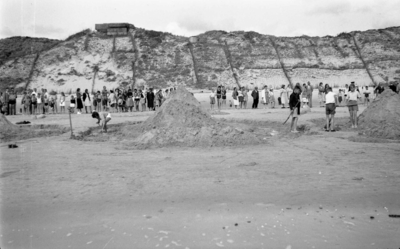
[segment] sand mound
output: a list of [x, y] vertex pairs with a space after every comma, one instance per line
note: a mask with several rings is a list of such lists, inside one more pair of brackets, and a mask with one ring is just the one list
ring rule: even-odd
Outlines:
[[137, 130], [140, 135], [133, 141], [136, 146], [141, 147], [164, 147], [169, 145], [188, 146], [192, 147], [197, 146], [223, 146], [232, 145], [255, 144], [260, 143], [261, 139], [257, 138], [254, 134], [235, 128], [229, 126], [212, 118], [211, 115], [201, 108], [200, 104], [184, 87], [179, 87], [165, 102], [160, 109], [159, 109], [143, 123], [139, 125]]
[[367, 109], [366, 108], [359, 117], [359, 127], [364, 134], [373, 137], [378, 137], [392, 139], [400, 139], [400, 95], [388, 89], [387, 89], [374, 100]]
[[17, 130], [19, 128], [18, 126], [11, 123], [4, 115], [0, 113], [0, 132], [6, 132], [12, 130]]

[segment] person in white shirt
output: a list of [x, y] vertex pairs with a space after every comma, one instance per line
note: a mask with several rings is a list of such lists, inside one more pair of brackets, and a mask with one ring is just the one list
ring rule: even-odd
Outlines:
[[[97, 124], [101, 125], [102, 126], [102, 132], [107, 132], [107, 124], [111, 119], [111, 114], [108, 112], [103, 112], [97, 113], [99, 112], [93, 112], [92, 114], [92, 118], [94, 118], [98, 120]], [[101, 124], [100, 123], [101, 121]]]
[[354, 85], [350, 85], [350, 90], [347, 94], [347, 105], [349, 110], [351, 123], [352, 123], [352, 128], [357, 128], [357, 121], [358, 103], [358, 99], [361, 98], [361, 94], [357, 91], [355, 91], [355, 87]]
[[333, 92], [331, 87], [328, 87], [325, 95], [325, 99], [326, 103], [325, 102], [326, 116], [326, 127], [325, 131], [329, 132], [333, 132], [337, 131], [334, 129], [334, 116], [336, 112], [336, 106], [338, 103], [337, 94]]
[[210, 97], [210, 101], [211, 109], [212, 110], [214, 109], [215, 101], [216, 94], [215, 93], [213, 88], [211, 91]]

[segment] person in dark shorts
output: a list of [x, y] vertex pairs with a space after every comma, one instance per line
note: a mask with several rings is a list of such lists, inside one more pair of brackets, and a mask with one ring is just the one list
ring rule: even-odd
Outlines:
[[298, 117], [300, 116], [300, 98], [301, 90], [299, 86], [295, 86], [295, 87], [292, 94], [291, 94], [289, 98], [289, 102], [290, 112], [292, 117], [291, 126], [291, 132], [294, 133], [298, 133], [297, 128]]
[[221, 94], [222, 98], [221, 107], [226, 107], [226, 94], [227, 92], [225, 86], [222, 86], [221, 89]]
[[326, 103], [325, 102], [326, 116], [326, 127], [325, 131], [329, 132], [333, 132], [337, 131], [334, 129], [334, 116], [336, 112], [335, 110], [338, 103], [338, 99], [336, 94], [333, 92], [331, 87], [328, 87], [326, 91], [325, 97]]
[[222, 91], [221, 86], [218, 86], [216, 91], [217, 105], [218, 110], [222, 109], [221, 108], [222, 102]]
[[108, 100], [109, 94], [105, 86], [104, 86], [102, 91], [101, 93], [102, 99], [101, 97], [102, 101], [102, 110], [105, 111], [107, 110], [108, 106]]
[[347, 105], [349, 110], [351, 123], [352, 123], [352, 128], [357, 128], [357, 121], [358, 103], [358, 99], [362, 97], [361, 96], [359, 92], [355, 91], [355, 87], [354, 85], [352, 86], [351, 84], [350, 88], [350, 92], [348, 92], [347, 101]]

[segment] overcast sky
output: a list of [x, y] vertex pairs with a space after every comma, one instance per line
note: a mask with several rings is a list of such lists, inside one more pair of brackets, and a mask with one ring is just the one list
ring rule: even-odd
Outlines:
[[251, 31], [278, 36], [293, 36], [306, 35], [313, 36], [336, 35], [342, 32], [383, 28], [394, 26], [400, 26], [400, 0], [0, 0], [0, 38], [15, 36], [26, 36], [64, 39], [70, 35], [87, 28], [94, 29], [95, 23], [128, 22], [145, 29], [169, 32], [177, 35], [190, 36], [199, 34], [211, 30], [220, 30], [231, 31], [240, 30]]

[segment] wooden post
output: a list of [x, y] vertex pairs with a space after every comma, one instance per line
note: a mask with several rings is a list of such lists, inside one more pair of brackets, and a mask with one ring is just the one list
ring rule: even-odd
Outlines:
[[74, 138], [72, 125], [71, 114], [71, 110], [72, 109], [68, 108], [69, 114], [69, 118], [71, 131], [71, 135], [70, 139], [73, 139]]

